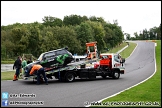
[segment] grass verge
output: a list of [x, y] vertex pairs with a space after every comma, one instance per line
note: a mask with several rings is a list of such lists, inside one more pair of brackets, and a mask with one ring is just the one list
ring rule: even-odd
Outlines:
[[1, 64], [14, 64], [14, 61], [1, 61]]
[[128, 47], [120, 53], [122, 57], [122, 58], [126, 58], [130, 56], [130, 55], [133, 51], [137, 45], [136, 43], [132, 43], [130, 42]]
[[127, 43], [125, 42], [120, 45], [109, 50], [108, 53], [115, 53], [119, 51], [121, 49], [127, 45]]
[[12, 80], [16, 70], [15, 71], [3, 72], [1, 72], [1, 80]]

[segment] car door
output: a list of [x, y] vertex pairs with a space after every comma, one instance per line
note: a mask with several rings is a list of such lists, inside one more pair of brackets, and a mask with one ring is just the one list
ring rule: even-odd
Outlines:
[[56, 52], [57, 58], [57, 62], [61, 65], [63, 65], [65, 61], [66, 57], [67, 59], [68, 57], [69, 56], [65, 50], [57, 50]]
[[55, 65], [53, 64], [57, 63], [55, 59], [55, 52], [53, 51], [51, 52], [45, 53], [43, 57], [43, 59], [42, 66], [45, 67], [51, 67], [51, 65]]

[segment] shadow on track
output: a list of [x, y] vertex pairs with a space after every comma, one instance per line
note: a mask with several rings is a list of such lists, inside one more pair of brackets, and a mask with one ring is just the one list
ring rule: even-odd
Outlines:
[[[54, 84], [58, 84], [61, 83], [59, 84], [64, 83], [62, 84], [67, 83], [77, 83], [84, 82], [82, 83], [86, 82], [97, 81], [110, 80], [120, 80], [118, 79], [122, 80], [122, 78], [116, 79], [114, 79], [110, 77], [105, 78], [99, 77], [95, 79], [88, 79], [84, 78], [86, 79], [81, 79], [77, 78], [72, 82], [59, 81], [58, 79], [50, 79], [48, 80], [48, 84], [51, 84], [49, 85]], [[37, 81], [35, 79], [34, 82], [31, 78], [31, 80], [22, 80], [21, 82], [27, 85], [33, 85], [34, 84], [35, 85]], [[45, 82], [41, 82], [40, 84], [45, 84]]]

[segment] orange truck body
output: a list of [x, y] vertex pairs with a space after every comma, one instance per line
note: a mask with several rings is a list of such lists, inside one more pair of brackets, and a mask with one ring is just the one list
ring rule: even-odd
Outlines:
[[90, 43], [86, 43], [87, 55], [87, 59], [90, 59], [97, 58], [97, 42], [88, 42]]
[[108, 53], [104, 53], [106, 54], [100, 54], [100, 59], [98, 63], [94, 64], [94, 68], [103, 67], [107, 68], [105, 67], [107, 67], [111, 70], [115, 69], [119, 69], [121, 74], [124, 74], [125, 70], [125, 66], [124, 63], [121, 63], [114, 60], [114, 56], [117, 56], [119, 54]]
[[[108, 57], [104, 59], [101, 59], [99, 62], [100, 66], [108, 66], [111, 70], [112, 66], [112, 55], [107, 55]], [[102, 58], [102, 55], [100, 55], [100, 58]]]

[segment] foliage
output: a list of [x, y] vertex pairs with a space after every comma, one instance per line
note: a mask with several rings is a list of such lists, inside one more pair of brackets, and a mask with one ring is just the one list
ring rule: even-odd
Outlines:
[[[5, 26], [1, 26], [1, 57], [3, 60], [8, 59], [12, 59], [20, 55], [21, 56], [24, 54], [31, 54], [35, 57], [38, 58], [41, 53], [60, 48], [65, 47], [67, 46], [72, 54], [76, 53], [80, 55], [84, 55], [86, 53], [86, 49], [85, 45], [88, 41], [89, 42], [97, 41], [97, 45], [98, 49], [99, 52], [103, 52], [107, 51], [104, 49], [111, 49], [115, 47], [120, 45], [123, 42], [124, 38], [124, 34], [123, 34], [121, 26], [119, 26], [117, 20], [116, 21], [115, 19], [113, 24], [110, 23], [105, 21], [104, 18], [100, 17], [92, 16], [88, 18], [87, 16], [82, 16], [73, 14], [68, 16], [64, 16], [63, 20], [59, 18], [51, 16], [44, 16], [44, 18], [42, 18], [43, 23], [36, 22], [32, 23], [22, 23], [24, 24], [17, 23]], [[143, 31], [139, 36], [136, 32], [136, 37], [131, 38], [127, 32], [127, 39], [147, 39], [148, 37], [151, 39], [161, 39], [161, 25], [158, 27], [151, 28], [150, 31], [146, 30], [143, 30]]]
[[62, 20], [59, 18], [50, 16], [46, 16], [42, 19], [43, 21], [43, 25], [53, 27], [57, 26], [61, 27], [63, 24]]
[[143, 31], [138, 34], [137, 33], [136, 31], [134, 34], [135, 37], [131, 37], [126, 40], [161, 40], [161, 23], [159, 27], [155, 27], [148, 29], [150, 30], [145, 29], [141, 30]]

